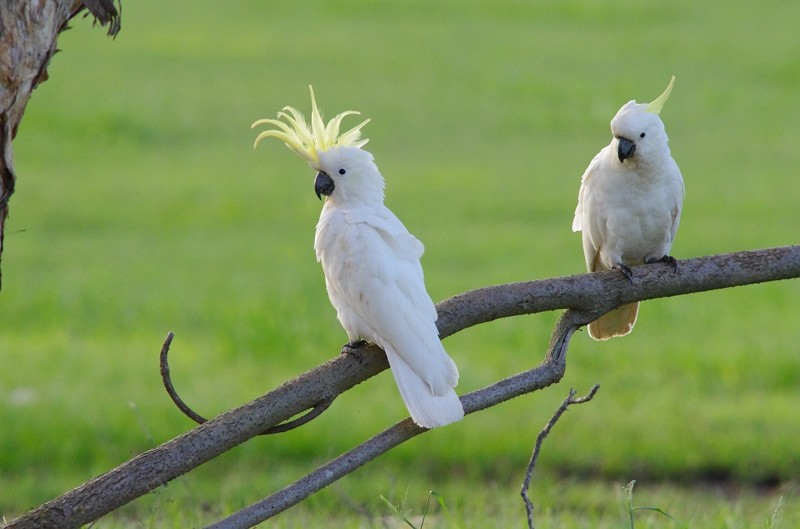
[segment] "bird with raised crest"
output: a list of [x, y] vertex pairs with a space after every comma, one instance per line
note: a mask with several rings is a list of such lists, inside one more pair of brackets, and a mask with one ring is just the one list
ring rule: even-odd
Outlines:
[[260, 119], [252, 127], [265, 125], [274, 127], [257, 135], [255, 144], [268, 137], [278, 138], [292, 151], [306, 161], [316, 173], [314, 188], [318, 198], [325, 197], [315, 236], [315, 251], [324, 273], [329, 298], [349, 339], [342, 351], [351, 352], [367, 341], [375, 344], [384, 350], [399, 391], [413, 420], [422, 427], [435, 428], [460, 420], [465, 413], [455, 389], [459, 376], [456, 365], [444, 349], [436, 326], [437, 314], [435, 306], [426, 290], [420, 259], [424, 247], [384, 204], [384, 180], [370, 152], [362, 149], [368, 140], [361, 138], [361, 129], [369, 119], [343, 133], [339, 131], [343, 119], [358, 112], [348, 111], [338, 114], [326, 124], [317, 106], [313, 90], [310, 86], [312, 105], [310, 125], [298, 109], [286, 106], [278, 115], [278, 119]]

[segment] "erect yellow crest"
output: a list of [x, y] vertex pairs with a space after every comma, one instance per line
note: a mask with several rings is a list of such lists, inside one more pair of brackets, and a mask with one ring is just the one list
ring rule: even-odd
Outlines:
[[282, 111], [277, 113], [278, 119], [260, 119], [253, 123], [251, 128], [262, 125], [274, 125], [278, 130], [272, 129], [260, 133], [255, 140], [254, 147], [258, 145], [263, 138], [274, 137], [280, 140], [295, 153], [309, 162], [313, 168], [318, 169], [319, 161], [318, 153], [334, 146], [351, 146], [359, 148], [367, 143], [369, 139], [361, 139], [361, 128], [371, 120], [366, 120], [344, 133], [339, 133], [340, 125], [344, 117], [351, 115], [360, 115], [355, 111], [346, 111], [337, 115], [325, 125], [316, 103], [313, 88], [309, 86], [312, 105], [311, 124], [309, 125], [300, 111], [290, 106], [286, 106]]
[[647, 106], [645, 110], [652, 113], [659, 114], [664, 104], [669, 97], [675, 80], [675, 76], [673, 75], [668, 85], [668, 86], [662, 94], [650, 103]]

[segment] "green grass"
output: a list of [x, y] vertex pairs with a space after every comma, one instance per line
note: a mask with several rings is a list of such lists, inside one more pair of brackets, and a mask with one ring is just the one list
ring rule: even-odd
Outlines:
[[[488, 284], [579, 273], [584, 268], [579, 235], [569, 231], [581, 173], [609, 137], [608, 121], [627, 99], [652, 100], [676, 74], [673, 95], [662, 113], [688, 192], [674, 253], [678, 258], [798, 243], [798, 68], [795, 23], [800, 9], [791, 2], [708, 4], [687, 1], [601, 4], [584, 0], [537, 2], [296, 2], [275, 1], [125, 3], [122, 32], [114, 42], [81, 18], [62, 36], [46, 82], [34, 92], [14, 145], [18, 184], [7, 229], [0, 311], [0, 515], [16, 514], [192, 427], [171, 405], [160, 385], [156, 355], [168, 330], [176, 333], [171, 362], [176, 386], [197, 411], [210, 416], [238, 405], [334, 355], [345, 338], [327, 298], [311, 244], [320, 205], [313, 194], [311, 169], [274, 141], [253, 150], [250, 123], [289, 104], [307, 109], [309, 83], [327, 116], [352, 107], [373, 120], [364, 130], [387, 183], [387, 203], [426, 245], [424, 264], [428, 289], [435, 301]], [[575, 336], [564, 383], [418, 437], [277, 520], [287, 528], [323, 520], [346, 528], [380, 524], [348, 505], [364, 505], [375, 516], [387, 516], [380, 494], [396, 501], [409, 488], [409, 504], [422, 506], [431, 488], [446, 500], [455, 527], [521, 526], [525, 513], [517, 492], [535, 435], [572, 386], [580, 392], [599, 382], [601, 390], [592, 403], [568, 414], [545, 445], [534, 500], [551, 527], [617, 527], [622, 524], [620, 488], [634, 478], [643, 504], [657, 505], [692, 527], [759, 527], [786, 489], [785, 528], [797, 525], [800, 508], [792, 486], [800, 472], [798, 280], [644, 303], [634, 334], [605, 344]], [[252, 441], [127, 508], [115, 520], [136, 526], [198, 525], [260, 498], [406, 415], [388, 372], [342, 396], [322, 417], [296, 432]], [[445, 340], [461, 371], [460, 391], [468, 392], [540, 362], [556, 313], [490, 323]], [[654, 518], [651, 527], [669, 527], [669, 520]]]

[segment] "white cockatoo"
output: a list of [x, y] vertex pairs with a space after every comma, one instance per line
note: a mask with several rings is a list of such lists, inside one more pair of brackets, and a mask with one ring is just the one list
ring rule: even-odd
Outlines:
[[[612, 141], [595, 156], [582, 176], [577, 206], [572, 226], [573, 231], [581, 231], [587, 271], [618, 269], [631, 281], [632, 277], [630, 266], [656, 262], [667, 262], [676, 267], [677, 261], [669, 255], [679, 224], [684, 194], [684, 185], [680, 170], [671, 156], [664, 125], [659, 114], [671, 91], [674, 81], [674, 75], [664, 93], [649, 104], [639, 104], [634, 100], [627, 102], [611, 120]], [[638, 302], [616, 308], [588, 325], [590, 337], [600, 340], [628, 334], [636, 322], [639, 306]]]
[[368, 340], [385, 350], [397, 386], [411, 416], [418, 425], [427, 428], [439, 427], [462, 419], [465, 412], [455, 390], [459, 376], [456, 365], [444, 349], [436, 327], [437, 311], [425, 287], [420, 259], [424, 247], [384, 204], [384, 180], [370, 153], [361, 148], [369, 141], [361, 138], [361, 129], [369, 119], [340, 135], [339, 128], [343, 118], [358, 112], [348, 111], [338, 115], [325, 125], [311, 89], [312, 110], [310, 125], [296, 108], [285, 107], [276, 119], [257, 120], [252, 126], [269, 125], [277, 129], [262, 132], [256, 137], [255, 146], [265, 137], [275, 137], [306, 161], [316, 173], [315, 190], [318, 197], [326, 196], [315, 234], [315, 252], [324, 272], [329, 298], [350, 341], [342, 351], [353, 350]]

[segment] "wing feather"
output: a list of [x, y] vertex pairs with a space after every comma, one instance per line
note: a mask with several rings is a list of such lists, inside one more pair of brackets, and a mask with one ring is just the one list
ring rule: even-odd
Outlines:
[[601, 245], [598, 239], [598, 226], [591, 224], [596, 221], [591, 213], [592, 183], [601, 167], [603, 158], [606, 154], [607, 147], [599, 152], [592, 160], [582, 176], [578, 202], [573, 221], [572, 228], [574, 232], [581, 231], [586, 267], [588, 271], [595, 271], [598, 260], [598, 253]]
[[578, 201], [575, 212], [572, 225], [572, 231], [574, 232], [581, 231], [584, 227], [583, 223], [584, 215], [584, 209], [586, 201], [586, 196], [591, 178], [599, 165], [603, 150], [592, 159], [592, 160], [587, 168], [584, 172], [581, 179], [581, 185], [579, 191]]
[[349, 218], [335, 223], [336, 229], [331, 229], [331, 218], [317, 233], [317, 251], [324, 268], [330, 297], [348, 334], [356, 334], [387, 349], [392, 348], [416, 374], [428, 384], [435, 395], [443, 395], [456, 385], [458, 377], [457, 367], [445, 351], [439, 339], [436, 324], [437, 315], [435, 307], [425, 288], [423, 271], [419, 259], [423, 251], [423, 245], [408, 232], [399, 220], [386, 208], [376, 211], [348, 212]]

